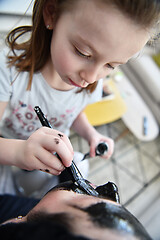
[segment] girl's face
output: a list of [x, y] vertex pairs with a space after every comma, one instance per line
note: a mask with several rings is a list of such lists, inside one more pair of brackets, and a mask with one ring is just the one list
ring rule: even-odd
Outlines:
[[112, 7], [100, 2], [94, 0], [90, 1], [80, 0], [74, 5], [73, 11], [64, 12], [60, 17], [54, 29], [51, 44], [51, 65], [60, 78], [59, 85], [59, 89], [64, 91], [65, 88], [72, 88], [76, 86], [84, 88], [109, 74], [115, 67], [125, 63], [145, 45], [149, 38], [148, 32], [130, 20], [120, 12]]

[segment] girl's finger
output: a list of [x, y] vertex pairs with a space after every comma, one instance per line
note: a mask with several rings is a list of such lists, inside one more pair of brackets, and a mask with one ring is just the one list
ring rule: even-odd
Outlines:
[[[29, 171], [36, 170], [38, 170], [53, 174], [54, 175], [59, 175], [65, 168], [61, 162], [55, 157], [54, 161], [55, 162], [51, 161], [53, 164], [52, 163], [51, 168], [49, 164], [46, 164], [42, 161], [36, 157], [34, 156], [32, 156], [32, 158], [26, 160], [30, 160], [26, 162], [26, 164], [21, 168]], [[44, 156], [45, 157], [46, 157], [46, 153]], [[52, 156], [51, 152], [50, 155]], [[43, 153], [42, 156], [43, 157]]]
[[43, 148], [40, 148], [40, 151], [36, 154], [36, 158], [42, 163], [49, 168], [52, 169], [56, 170], [58, 172], [62, 172], [65, 168], [61, 160], [60, 160], [52, 153]]
[[[73, 152], [71, 152], [66, 143], [67, 142], [61, 139], [54, 135], [47, 135], [44, 139], [43, 137], [40, 141], [40, 144], [42, 147], [50, 152], [56, 152], [60, 157], [64, 166], [68, 167], [70, 166], [73, 159]], [[55, 156], [52, 155], [52, 156], [53, 157], [49, 156], [44, 161], [47, 161], [49, 165], [49, 162], [53, 162], [52, 159], [55, 159]], [[36, 154], [38, 157], [39, 158], [43, 160], [43, 159], [38, 152]]]
[[40, 128], [44, 130], [44, 134], [51, 135], [51, 136], [55, 136], [55, 137], [60, 139], [64, 142], [65, 142], [66, 145], [71, 152], [73, 152], [73, 148], [71, 143], [69, 139], [66, 135], [61, 132], [54, 129], [49, 128], [45, 127]]
[[59, 171], [53, 168], [51, 168], [48, 166], [39, 161], [38, 165], [37, 163], [37, 168], [36, 169], [50, 174], [55, 175], [56, 175], [56, 176], [61, 174], [62, 171]]

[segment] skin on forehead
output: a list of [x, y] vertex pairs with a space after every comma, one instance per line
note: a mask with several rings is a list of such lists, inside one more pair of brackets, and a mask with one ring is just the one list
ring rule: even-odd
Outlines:
[[[121, 62], [125, 63], [131, 57], [143, 47], [149, 38], [149, 34], [147, 30], [142, 28], [142, 26], [138, 25], [128, 18], [122, 13], [118, 10], [109, 5], [96, 1], [89, 1], [79, 0], [77, 3], [71, 16], [73, 21], [72, 29], [72, 33], [77, 33], [76, 29], [78, 28], [78, 32], [80, 36], [81, 36], [93, 45], [97, 52], [106, 58], [106, 56], [114, 62]], [[106, 49], [112, 49], [111, 55], [108, 55], [109, 51]], [[121, 55], [123, 51], [123, 56]]]

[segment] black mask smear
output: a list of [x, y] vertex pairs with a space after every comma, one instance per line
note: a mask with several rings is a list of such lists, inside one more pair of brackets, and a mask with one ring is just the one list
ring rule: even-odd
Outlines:
[[150, 236], [148, 234], [140, 222], [127, 210], [123, 207], [123, 206], [111, 203], [106, 203], [102, 202], [100, 203], [94, 204], [84, 209], [83, 210], [88, 213], [94, 223], [98, 226], [102, 228], [108, 228], [113, 229], [126, 234], [129, 234], [129, 236], [136, 236], [141, 238], [139, 239], [147, 240], [151, 240]]
[[99, 193], [99, 195], [106, 198], [118, 203], [120, 203], [120, 198], [118, 193], [118, 189], [116, 185], [114, 183], [110, 182], [108, 182], [108, 183], [97, 187], [95, 190]]
[[52, 191], [59, 190], [64, 190], [71, 191], [82, 194], [86, 194], [84, 191], [79, 188], [79, 186], [78, 186], [74, 183], [72, 181], [69, 181], [59, 184], [56, 186], [50, 189], [45, 195], [50, 192]]
[[[105, 198], [111, 200], [115, 202], [120, 203], [120, 199], [119, 197], [118, 190], [117, 186], [113, 183], [111, 182], [107, 182], [109, 183], [99, 186], [95, 189], [96, 191], [99, 195], [99, 197]], [[71, 190], [77, 193], [89, 195], [90, 194], [88, 194], [75, 183], [77, 182], [70, 181], [66, 181], [68, 182], [64, 182], [56, 186], [49, 190], [49, 192], [53, 190], [59, 189], [63, 190], [67, 190], [69, 191]], [[90, 183], [87, 179], [86, 181], [85, 179], [86, 183], [90, 184]]]

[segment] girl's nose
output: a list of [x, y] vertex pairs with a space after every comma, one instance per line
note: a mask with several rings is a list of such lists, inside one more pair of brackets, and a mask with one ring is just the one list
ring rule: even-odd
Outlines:
[[99, 78], [100, 74], [98, 70], [99, 69], [85, 69], [81, 71], [80, 72], [80, 77], [81, 79], [89, 84], [91, 84], [97, 81], [100, 77]]

